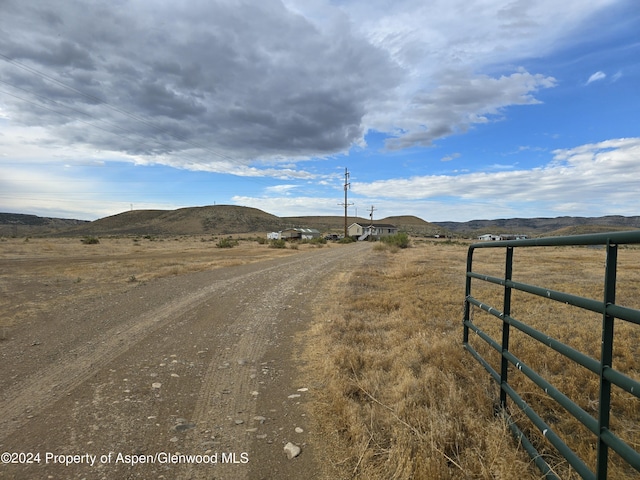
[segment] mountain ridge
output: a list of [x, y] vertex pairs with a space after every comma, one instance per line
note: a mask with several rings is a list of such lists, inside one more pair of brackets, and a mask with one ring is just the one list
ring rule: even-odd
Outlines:
[[[172, 210], [132, 210], [91, 221], [52, 218], [26, 214], [0, 213], [0, 235], [60, 235], [192, 235], [196, 234], [227, 235], [252, 233], [258, 234], [298, 227], [315, 228], [323, 232], [342, 233], [344, 229], [344, 216], [302, 216], [278, 217], [256, 208], [230, 205], [215, 205], [211, 206], [189, 207]], [[402, 231], [418, 236], [450, 235], [471, 237], [486, 233], [514, 233], [535, 236], [550, 234], [563, 235], [598, 232], [602, 231], [640, 228], [640, 216], [627, 217], [618, 215], [598, 217], [548, 217], [475, 220], [464, 222], [429, 222], [412, 214], [374, 219], [374, 223], [392, 223]], [[355, 222], [368, 224], [371, 220], [367, 218], [347, 216], [347, 226]]]
[[[607, 227], [612, 230], [623, 229], [633, 229], [640, 228], [640, 216], [632, 216], [628, 217], [617, 215], [598, 217], [574, 217], [570, 216], [550, 217], [518, 218], [487, 220], [475, 220], [464, 222], [432, 222], [435, 224], [456, 234], [463, 234], [508, 233], [536, 235], [560, 231], [564, 229], [589, 230], [579, 233], [596, 233], [596, 231], [606, 231]], [[559, 234], [572, 234], [559, 232]]]

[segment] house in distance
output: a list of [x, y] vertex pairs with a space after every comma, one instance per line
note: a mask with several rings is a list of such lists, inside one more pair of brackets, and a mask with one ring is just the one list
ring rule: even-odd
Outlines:
[[382, 237], [394, 235], [398, 233], [397, 227], [391, 224], [377, 223], [353, 223], [348, 228], [348, 236], [357, 238], [359, 240], [378, 239]]
[[319, 238], [321, 234], [317, 229], [305, 228], [291, 228], [282, 231], [276, 232], [272, 232], [267, 235], [267, 239], [277, 240], [281, 239], [288, 240], [294, 240], [298, 239], [303, 240], [311, 240], [315, 238]]

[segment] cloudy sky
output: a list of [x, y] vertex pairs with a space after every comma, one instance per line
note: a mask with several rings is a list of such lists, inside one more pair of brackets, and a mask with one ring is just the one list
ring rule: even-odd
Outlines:
[[640, 7], [635, 0], [319, 0], [0, 0], [0, 211], [92, 220], [127, 210], [225, 204], [256, 207], [278, 216], [343, 214], [345, 168], [350, 172], [349, 213], [365, 217], [374, 205], [376, 218], [410, 214], [432, 221], [561, 216], [640, 215]]

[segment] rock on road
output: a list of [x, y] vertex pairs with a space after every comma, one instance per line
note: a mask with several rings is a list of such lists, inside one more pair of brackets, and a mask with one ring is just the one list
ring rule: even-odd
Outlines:
[[[11, 341], [0, 343], [0, 451], [14, 454], [9, 463], [0, 463], [0, 478], [173, 479], [227, 479], [314, 478], [320, 464], [309, 419], [303, 405], [314, 389], [301, 383], [296, 370], [293, 335], [306, 329], [312, 320], [312, 306], [328, 301], [325, 287], [334, 274], [361, 265], [370, 251], [369, 243], [308, 250], [285, 258], [155, 280], [121, 293], [100, 295], [89, 302], [65, 305], [64, 310], [52, 311], [31, 330], [23, 329]], [[290, 460], [283, 447], [289, 442], [302, 448], [300, 455]]]

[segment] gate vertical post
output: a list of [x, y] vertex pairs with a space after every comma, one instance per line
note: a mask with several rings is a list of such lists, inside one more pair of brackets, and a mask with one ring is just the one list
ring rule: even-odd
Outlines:
[[502, 335], [501, 375], [500, 404], [502, 409], [506, 409], [507, 394], [504, 388], [508, 381], [508, 367], [509, 363], [505, 355], [509, 348], [509, 344], [510, 324], [506, 321], [505, 317], [510, 315], [511, 293], [511, 287], [506, 284], [511, 281], [512, 277], [513, 263], [513, 246], [508, 246], [506, 250], [505, 269], [505, 284], [504, 289]]
[[606, 480], [608, 467], [608, 447], [602, 438], [602, 433], [609, 429], [611, 396], [611, 382], [604, 377], [604, 370], [612, 368], [614, 323], [614, 316], [607, 314], [606, 307], [615, 303], [616, 292], [617, 244], [613, 244], [608, 239], [605, 276], [604, 297], [604, 308], [602, 330], [602, 343], [600, 373], [599, 423], [598, 436], [597, 463], [597, 480]]
[[466, 267], [467, 271], [465, 287], [465, 300], [464, 307], [463, 330], [463, 345], [467, 345], [469, 338], [469, 329], [465, 322], [470, 321], [470, 304], [468, 298], [471, 294], [471, 278], [468, 274], [472, 271], [473, 248], [469, 248], [467, 256], [467, 265]]

